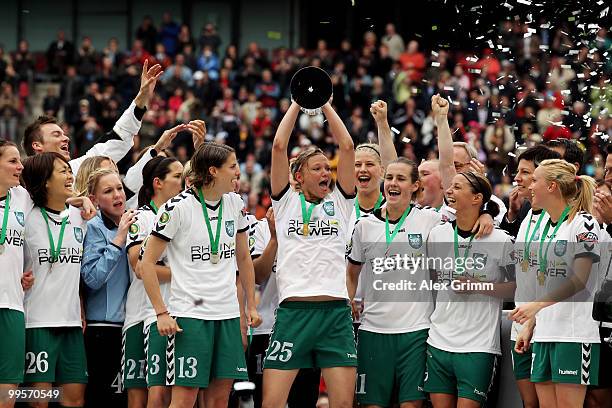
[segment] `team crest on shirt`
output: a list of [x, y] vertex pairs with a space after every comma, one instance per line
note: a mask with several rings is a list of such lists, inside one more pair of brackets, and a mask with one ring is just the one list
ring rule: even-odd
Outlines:
[[473, 257], [475, 264], [475, 269], [483, 269], [487, 262], [487, 255], [485, 254], [479, 253], [475, 253], [474, 252]]
[[334, 204], [332, 201], [328, 201], [323, 203], [323, 208], [325, 212], [328, 216], [333, 216], [335, 215]]
[[73, 227], [74, 235], [77, 242], [82, 243], [83, 241], [83, 230], [79, 227]]
[[422, 235], [420, 234], [408, 234], [408, 241], [411, 247], [415, 249], [419, 249], [422, 246], [423, 242]]
[[161, 224], [166, 224], [170, 219], [170, 214], [167, 212], [163, 212], [160, 217], [159, 222]]
[[25, 224], [24, 213], [22, 212], [16, 211], [14, 212], [16, 219], [21, 226], [25, 226]]
[[229, 221], [225, 221], [225, 229], [227, 234], [231, 237], [233, 237], [235, 232], [234, 224], [234, 220], [227, 220]]
[[566, 253], [567, 247], [567, 240], [560, 240], [555, 243], [554, 250], [554, 252], [556, 256], [562, 256]]
[[255, 243], [255, 238], [253, 237], [249, 237], [249, 247], [252, 248], [254, 247]]
[[139, 228], [138, 224], [134, 223], [130, 225], [129, 230], [130, 235], [134, 235], [134, 236], [138, 234], [139, 230]]

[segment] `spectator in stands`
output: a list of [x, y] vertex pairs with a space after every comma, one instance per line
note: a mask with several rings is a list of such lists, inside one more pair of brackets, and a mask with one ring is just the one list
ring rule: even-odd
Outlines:
[[278, 103], [280, 96], [280, 87], [278, 83], [273, 80], [272, 73], [269, 69], [264, 69], [262, 72], [261, 82], [258, 83], [255, 88], [255, 93], [258, 99], [262, 104], [263, 107], [270, 109], [274, 112]]
[[212, 47], [208, 45], [203, 47], [202, 52], [200, 56], [197, 61], [197, 69], [208, 73], [208, 77], [215, 82], [219, 77], [219, 60], [217, 56], [213, 51]]
[[19, 107], [19, 99], [17, 95], [15, 95], [13, 89], [10, 84], [5, 82], [1, 84], [0, 101], [0, 139], [16, 142], [17, 140], [17, 127], [20, 115]]
[[82, 80], [77, 76], [77, 72], [75, 66], [68, 66], [66, 70], [66, 74], [60, 88], [60, 98], [64, 111], [64, 116], [68, 121], [76, 114], [77, 104], [82, 97], [84, 92], [84, 85]]
[[155, 46], [155, 52], [154, 57], [157, 63], [161, 65], [163, 69], [167, 69], [172, 63], [172, 58], [166, 53], [165, 46], [161, 43], [157, 43]]
[[51, 43], [47, 51], [47, 59], [48, 73], [55, 75], [62, 75], [66, 72], [66, 67], [74, 62], [74, 54], [75, 52], [73, 44], [65, 38], [65, 33], [63, 30], [59, 30], [57, 34], [57, 39]]
[[173, 77], [179, 78], [188, 86], [193, 86], [193, 73], [189, 67], [185, 66], [185, 59], [182, 54], [178, 54], [175, 58], [174, 64], [168, 67], [165, 71], [161, 78], [161, 82], [165, 84]]
[[25, 40], [20, 40], [18, 45], [18, 49], [15, 53], [13, 57], [13, 65], [15, 70], [21, 81], [25, 81], [30, 84], [33, 84], [35, 66], [35, 62], [33, 54], [29, 51], [29, 43]]
[[270, 114], [270, 110], [260, 105], [257, 108], [256, 118], [251, 122], [252, 132], [254, 137], [257, 138], [263, 137], [270, 138], [272, 135], [273, 131], [272, 127], [273, 123]]
[[159, 30], [158, 35], [158, 41], [162, 43], [165, 47], [167, 53], [171, 56], [176, 56], [178, 49], [178, 37], [180, 30], [179, 25], [173, 20], [172, 16], [169, 12], [165, 12], [162, 17], [162, 23]]
[[[203, 28], [199, 40], [199, 44], [202, 50], [206, 46], [210, 46], [214, 53], [218, 55], [219, 47], [222, 41], [216, 30], [216, 27], [211, 23], [207, 23]], [[234, 55], [234, 60], [238, 56]], [[228, 46], [228, 51], [230, 48]], [[236, 50], [234, 46], [234, 51]]]
[[61, 102], [56, 89], [54, 86], [49, 86], [47, 89], [47, 93], [43, 100], [43, 114], [46, 116], [57, 117], [61, 104]]
[[392, 59], [397, 60], [404, 51], [405, 47], [404, 42], [401, 36], [397, 34], [394, 24], [390, 23], [385, 26], [385, 34], [381, 40], [382, 44], [386, 45], [389, 51], [389, 54]]
[[406, 71], [411, 81], [416, 82], [421, 81], [425, 67], [426, 61], [423, 53], [419, 52], [419, 43], [415, 40], [411, 40], [408, 44], [406, 51], [400, 55], [399, 60], [404, 71]]
[[184, 49], [187, 45], [191, 46], [192, 48], [195, 47], [195, 42], [191, 33], [189, 26], [186, 24], [181, 24], [179, 33], [177, 38], [178, 40], [178, 52], [183, 53]]
[[88, 116], [85, 121], [82, 128], [75, 135], [75, 142], [79, 149], [78, 154], [82, 154], [91, 148], [103, 135], [103, 133], [93, 116]]
[[265, 51], [260, 48], [256, 42], [250, 42], [245, 53], [242, 58], [244, 64], [246, 64], [246, 59], [251, 58], [253, 59], [256, 66], [259, 71], [270, 66]]
[[76, 64], [78, 73], [85, 81], [87, 84], [96, 72], [98, 56], [92, 44], [91, 37], [85, 36], [82, 41], [81, 45], [78, 50], [78, 52]]
[[104, 48], [103, 53], [104, 58], [110, 59], [111, 65], [115, 68], [119, 67], [124, 61], [125, 56], [119, 48], [119, 43], [116, 37], [112, 37], [108, 42], [107, 47]]
[[185, 65], [191, 69], [194, 73], [197, 69], [197, 57], [194, 50], [195, 46], [191, 44], [185, 44], [182, 49], [182, 53], [185, 59]]
[[142, 65], [145, 60], [149, 60], [151, 64], [155, 62], [151, 58], [151, 54], [145, 49], [142, 41], [138, 39], [134, 41], [132, 48], [125, 61], [125, 65], [129, 66], [130, 65]]
[[153, 21], [151, 16], [146, 15], [143, 19], [142, 23], [138, 28], [136, 32], [136, 39], [141, 41], [145, 50], [150, 53], [153, 54], [155, 50], [155, 46], [157, 41], [157, 30], [154, 25]]

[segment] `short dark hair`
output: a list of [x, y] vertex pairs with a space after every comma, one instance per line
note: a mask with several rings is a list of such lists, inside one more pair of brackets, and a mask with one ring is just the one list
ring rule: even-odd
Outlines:
[[[393, 164], [404, 164], [410, 167], [411, 171], [410, 178], [412, 183], [418, 182], [419, 178], [418, 167], [414, 161], [410, 159], [403, 157], [398, 157], [398, 158], [390, 162], [387, 166]], [[386, 173], [386, 169], [385, 169], [385, 175]]]
[[527, 149], [520, 154], [517, 159], [517, 164], [522, 160], [530, 161], [534, 163], [535, 167], [538, 167], [541, 162], [545, 160], [552, 159], [559, 159], [562, 157], [558, 152], [554, 151], [543, 145], [537, 145]]
[[219, 168], [223, 166], [229, 156], [236, 151], [233, 148], [226, 145], [213, 142], [208, 142], [201, 144], [190, 160], [191, 168], [192, 185], [198, 188], [209, 185], [213, 182], [213, 177], [210, 173], [209, 169], [211, 166]]
[[46, 186], [46, 182], [50, 179], [53, 173], [55, 160], [60, 160], [65, 163], [69, 164], [67, 160], [60, 154], [56, 152], [46, 152], [27, 158], [24, 164], [24, 168], [22, 172], [22, 178], [26, 188], [30, 195], [35, 205], [39, 207], [43, 207], [47, 204], [48, 194]]
[[153, 182], [155, 178], [164, 179], [170, 171], [170, 165], [175, 162], [179, 162], [176, 158], [170, 157], [156, 156], [147, 163], [142, 170], [143, 180], [143, 184], [138, 193], [138, 206], [140, 207], [150, 202], [154, 195]]
[[546, 143], [546, 146], [553, 148], [554, 147], [562, 147], [566, 150], [562, 158], [562, 159], [572, 164], [577, 163], [578, 165], [578, 170], [580, 170], [584, 163], [584, 153], [580, 148], [575, 141], [568, 139], [562, 138], [551, 140]]
[[34, 156], [36, 153], [32, 147], [32, 142], [42, 142], [42, 135], [40, 131], [42, 126], [48, 124], [58, 124], [58, 120], [54, 117], [48, 116], [39, 116], [36, 120], [26, 127], [22, 143], [27, 156]]

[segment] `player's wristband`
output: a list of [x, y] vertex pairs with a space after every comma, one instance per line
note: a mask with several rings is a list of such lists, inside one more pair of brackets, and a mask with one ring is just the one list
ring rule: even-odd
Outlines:
[[160, 316], [165, 314], [169, 314], [170, 313], [166, 310], [162, 312], [156, 314], [156, 317], [160, 317]]

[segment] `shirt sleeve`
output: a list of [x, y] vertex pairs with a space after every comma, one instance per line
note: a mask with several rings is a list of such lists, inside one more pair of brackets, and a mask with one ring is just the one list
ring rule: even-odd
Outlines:
[[238, 233], [247, 232], [249, 229], [249, 224], [244, 207], [244, 203], [242, 199], [238, 194], [234, 193], [230, 193], [230, 197], [232, 205], [233, 214], [232, 214], [235, 219], [236, 223], [236, 228]]
[[120, 263], [122, 259], [123, 250], [111, 242], [107, 242], [104, 232], [99, 226], [94, 223], [89, 223], [84, 242], [84, 253], [81, 268], [81, 276], [85, 284], [91, 289], [96, 290], [102, 287], [116, 272], [121, 270]]
[[138, 211], [136, 214], [136, 221], [129, 226], [128, 232], [126, 250], [128, 251], [133, 246], [141, 244], [149, 233], [146, 227], [146, 223], [149, 222], [149, 218], [144, 211]]
[[576, 220], [576, 221], [568, 243], [566, 244], [570, 246], [569, 250], [573, 252], [573, 258], [588, 257], [592, 259], [594, 264], [600, 261], [600, 228], [597, 222], [593, 216], [589, 214], [580, 214], [575, 216], [580, 218]]
[[137, 194], [143, 184], [143, 178], [142, 171], [144, 167], [153, 157], [151, 154], [152, 148], [148, 149], [142, 156], [141, 159], [132, 166], [128, 170], [125, 176], [124, 181], [125, 186], [131, 191]]
[[515, 272], [516, 264], [515, 246], [511, 237], [507, 234], [503, 247], [503, 251], [502, 256], [500, 260], [500, 267], [504, 275], [505, 281], [512, 282], [516, 280]]
[[254, 238], [253, 249], [251, 253], [252, 256], [258, 256], [262, 254], [267, 244], [266, 239], [265, 229], [269, 228], [267, 222], [262, 220], [256, 224], [254, 233], [253, 238]]
[[177, 203], [173, 203], [171, 199], [165, 203], [163, 207], [160, 210], [156, 218], [154, 226], [150, 234], [153, 235], [168, 242], [172, 240], [179, 231], [181, 231], [182, 205], [184, 205], [184, 201], [180, 201]]
[[334, 196], [334, 201], [338, 204], [339, 210], [343, 218], [347, 224], [351, 218], [352, 213], [354, 209], [355, 198], [355, 194], [348, 194], [344, 192], [341, 188], [339, 184], [337, 184], [331, 194]]
[[361, 232], [364, 222], [363, 220], [358, 220], [355, 225], [348, 249], [348, 261], [354, 264], [361, 265], [365, 263], [365, 257], [363, 243], [361, 237]]
[[272, 197], [272, 206], [274, 210], [275, 217], [278, 219], [284, 218], [293, 197], [298, 195], [297, 193], [291, 189], [288, 183], [287, 186], [282, 190], [280, 194]]

